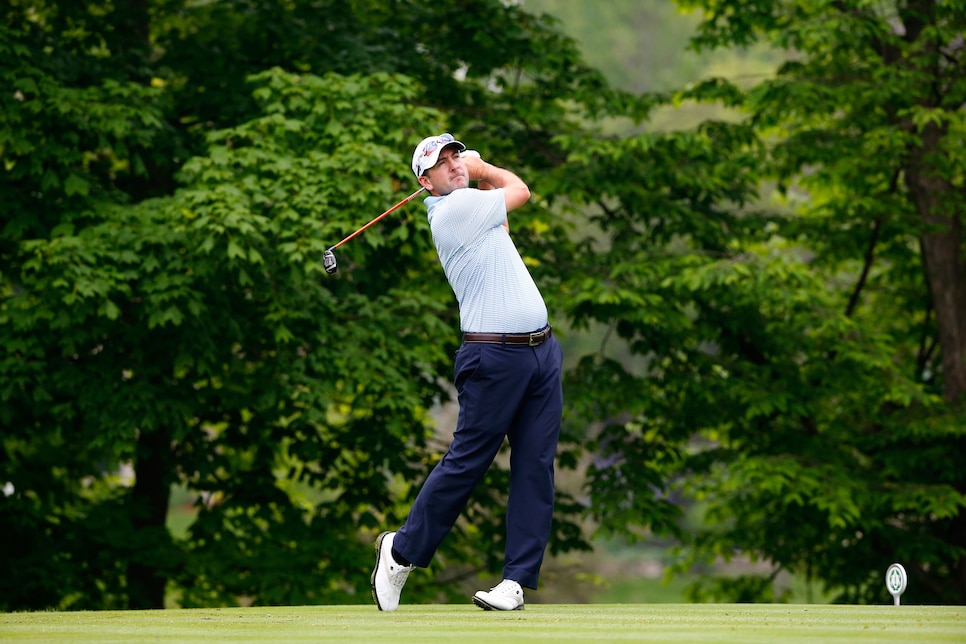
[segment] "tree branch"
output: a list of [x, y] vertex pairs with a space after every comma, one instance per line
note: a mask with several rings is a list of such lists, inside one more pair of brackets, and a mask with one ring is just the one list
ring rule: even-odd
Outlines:
[[874, 258], [874, 251], [881, 231], [882, 221], [882, 217], [877, 217], [874, 221], [872, 232], [869, 242], [866, 249], [862, 271], [850, 297], [845, 313], [846, 317], [851, 317], [857, 305], [861, 293], [866, 283]]
[[[866, 284], [871, 267], [874, 260], [874, 253], [882, 227], [883, 222], [882, 217], [878, 217], [874, 221], [872, 232], [865, 252], [863, 268], [860, 276], [850, 297], [845, 313], [846, 317], [851, 317], [857, 305], [861, 292]], [[900, 169], [896, 168], [891, 179], [888, 193], [893, 194], [896, 192], [900, 175]]]

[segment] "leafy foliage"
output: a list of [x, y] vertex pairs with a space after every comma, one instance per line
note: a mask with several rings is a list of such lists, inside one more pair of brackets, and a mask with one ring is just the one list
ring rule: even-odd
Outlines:
[[[913, 602], [964, 602], [966, 480], [955, 463], [963, 451], [963, 344], [956, 339], [966, 322], [963, 294], [961, 161], [962, 15], [946, 3], [899, 3], [893, 12], [869, 3], [682, 2], [706, 11], [695, 45], [706, 47], [745, 46], [761, 38], [796, 52], [776, 76], [745, 92], [725, 79], [713, 79], [681, 92], [678, 97], [742, 107], [747, 118], [733, 124], [707, 122], [695, 131], [633, 135], [613, 142], [578, 137], [565, 141], [571, 164], [552, 192], [590, 209], [605, 243], [585, 244], [577, 273], [588, 276], [568, 299], [576, 324], [605, 324], [639, 361], [631, 364], [587, 356], [576, 373], [570, 400], [600, 424], [596, 464], [589, 470], [592, 507], [606, 529], [637, 540], [644, 525], [682, 539], [678, 572], [742, 555], [820, 581], [843, 601], [873, 602], [882, 597], [881, 572], [894, 560], [911, 568]], [[694, 599], [776, 600], [771, 577], [710, 580], [694, 589]], [[700, 507], [704, 527], [683, 534], [637, 497], [650, 486], [661, 503]], [[776, 184], [777, 200], [759, 190]], [[606, 384], [605, 396], [591, 383]]]
[[[449, 129], [497, 162], [526, 175], [535, 198], [513, 223], [514, 237], [564, 332], [603, 332], [600, 350], [575, 356], [565, 382], [567, 406], [559, 467], [586, 471], [585, 497], [560, 496], [550, 552], [588, 548], [578, 518], [586, 514], [602, 532], [638, 541], [656, 532], [681, 542], [679, 570], [740, 555], [819, 580], [844, 601], [878, 602], [884, 566], [901, 560], [910, 572], [910, 602], [962, 603], [964, 554], [963, 408], [962, 141], [962, 14], [954, 3], [687, 1], [681, 5], [704, 10], [696, 47], [719, 48], [763, 42], [795, 52], [776, 76], [748, 89], [715, 77], [675, 93], [636, 96], [610, 88], [551, 19], [498, 0], [395, 1], [66, 3], [15, 0], [2, 9], [0, 77], [12, 91], [0, 96], [0, 424], [0, 518], [11, 545], [0, 557], [0, 605], [3, 609], [160, 607], [166, 594], [185, 606], [366, 602], [372, 536], [401, 521], [417, 485], [442, 452], [431, 412], [445, 401], [459, 321], [417, 204], [339, 248], [339, 276], [327, 277], [319, 265], [323, 250], [411, 191], [408, 151], [427, 132]], [[507, 472], [494, 467], [427, 575], [414, 575], [405, 592], [412, 601], [453, 598], [461, 578], [499, 569]], [[714, 101], [743, 116], [659, 134], [640, 126], [656, 106]], [[768, 576], [744, 576], [695, 587], [694, 599], [780, 600]], [[166, 529], [173, 486], [189, 491], [197, 514], [184, 537]], [[615, 118], [632, 125], [628, 134], [607, 134]], [[701, 513], [697, 530], [685, 528], [684, 511]]]
[[[408, 150], [424, 133], [445, 128], [441, 111], [417, 105], [423, 98], [481, 102], [505, 67], [530, 54], [531, 40], [557, 38], [510, 6], [480, 1], [467, 13], [513, 25], [506, 38], [486, 41], [492, 66], [463, 83], [434, 83], [468, 62], [454, 56], [464, 32], [440, 38], [423, 4], [397, 3], [402, 12], [384, 12], [382, 3], [203, 4], [155, 3], [148, 13], [86, 2], [66, 7], [23, 1], [4, 9], [4, 75], [17, 92], [7, 96], [3, 124], [3, 281], [0, 416], [4, 426], [0, 478], [9, 483], [0, 505], [7, 533], [20, 545], [3, 556], [3, 608], [159, 607], [169, 586], [183, 605], [266, 604], [362, 601], [367, 598], [371, 542], [377, 530], [401, 523], [414, 487], [440, 455], [430, 410], [450, 396], [444, 384], [458, 338], [456, 312], [421, 216], [403, 212], [340, 250], [340, 274], [329, 279], [319, 265], [322, 251], [409, 191]], [[494, 568], [498, 553], [476, 556], [474, 545], [502, 532], [503, 485], [473, 500], [472, 518], [440, 552], [439, 567]], [[594, 74], [566, 76], [536, 61], [533, 86], [506, 103], [537, 113], [548, 89], [560, 93]], [[174, 484], [195, 493], [197, 515], [185, 540], [165, 528]], [[558, 517], [556, 550], [587, 546], [565, 511]], [[407, 593], [414, 599], [451, 595], [454, 586], [414, 581]], [[418, 59], [400, 51], [411, 39], [429, 44]], [[422, 84], [392, 72], [426, 65]], [[499, 486], [505, 473], [494, 469], [490, 483]], [[444, 3], [433, 12], [456, 11]]]

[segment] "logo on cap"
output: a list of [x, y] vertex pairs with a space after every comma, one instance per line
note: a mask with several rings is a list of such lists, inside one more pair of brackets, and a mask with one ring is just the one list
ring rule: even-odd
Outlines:
[[430, 156], [435, 149], [441, 145], [443, 145], [454, 142], [455, 140], [451, 134], [446, 133], [429, 142], [423, 147], [423, 156]]

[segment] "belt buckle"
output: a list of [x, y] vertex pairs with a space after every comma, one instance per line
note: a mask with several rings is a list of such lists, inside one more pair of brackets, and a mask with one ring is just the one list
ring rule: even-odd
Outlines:
[[[539, 345], [543, 341], [545, 333], [544, 331], [539, 331], [537, 332], [533, 332], [529, 334], [529, 346], [531, 347]], [[535, 336], [542, 336], [536, 342], [535, 341]]]

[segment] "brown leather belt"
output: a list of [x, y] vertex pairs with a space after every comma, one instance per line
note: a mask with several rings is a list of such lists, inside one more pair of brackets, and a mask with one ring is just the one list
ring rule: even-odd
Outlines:
[[537, 346], [541, 344], [551, 337], [552, 329], [550, 325], [548, 325], [542, 329], [531, 333], [513, 334], [485, 333], [464, 333], [463, 338], [464, 343], [485, 343], [513, 345]]

